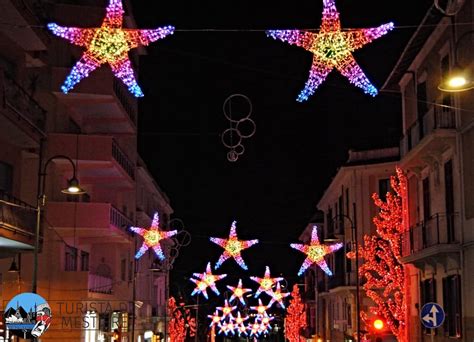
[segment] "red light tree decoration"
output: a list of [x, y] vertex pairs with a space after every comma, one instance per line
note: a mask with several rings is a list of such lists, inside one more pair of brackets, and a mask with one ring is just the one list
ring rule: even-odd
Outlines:
[[[375, 204], [379, 209], [378, 215], [373, 218], [376, 228], [376, 234], [371, 236], [364, 235], [364, 245], [359, 248], [359, 255], [365, 261], [359, 268], [359, 276], [364, 277], [366, 281], [363, 287], [368, 297], [374, 301], [375, 305], [369, 308], [371, 314], [384, 318], [387, 325], [399, 341], [405, 341], [406, 317], [407, 310], [405, 292], [405, 269], [401, 259], [402, 234], [408, 229], [407, 210], [407, 180], [403, 170], [397, 167], [395, 176], [391, 176], [391, 186], [393, 192], [386, 193], [386, 201], [381, 200], [375, 192], [372, 196]], [[361, 319], [367, 323], [368, 317], [366, 312], [361, 312]], [[356, 253], [350, 252], [347, 257], [354, 258]]]
[[286, 320], [285, 325], [285, 337], [291, 342], [301, 342], [306, 340], [299, 333], [301, 329], [306, 327], [306, 317], [305, 312], [304, 305], [301, 300], [298, 286], [295, 284], [291, 293], [290, 305], [287, 310]]
[[183, 315], [181, 311], [176, 304], [176, 300], [172, 297], [168, 300], [168, 313], [171, 318], [168, 324], [169, 337], [171, 341], [176, 342], [185, 342], [186, 332], [185, 321]]

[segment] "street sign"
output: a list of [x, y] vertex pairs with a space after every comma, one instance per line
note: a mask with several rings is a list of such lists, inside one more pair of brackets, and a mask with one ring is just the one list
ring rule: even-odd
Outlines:
[[439, 304], [430, 302], [425, 304], [421, 309], [420, 318], [423, 325], [427, 328], [433, 328], [431, 329], [437, 328], [443, 324], [445, 317], [445, 313], [443, 309]]

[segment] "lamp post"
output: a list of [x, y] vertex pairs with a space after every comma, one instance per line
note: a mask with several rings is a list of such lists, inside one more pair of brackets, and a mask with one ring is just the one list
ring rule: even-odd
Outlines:
[[[445, 77], [439, 85], [438, 89], [445, 92], [462, 92], [467, 90], [474, 89], [474, 80], [472, 77], [472, 71], [471, 73], [459, 63], [458, 52], [460, 47], [460, 43], [470, 34], [474, 33], [474, 29], [463, 33], [456, 41], [454, 45], [453, 55], [454, 59], [454, 64], [453, 68], [449, 74]], [[454, 27], [455, 27], [453, 22], [453, 36], [455, 37]]]
[[[360, 294], [359, 281], [359, 248], [358, 241], [357, 228], [356, 224], [348, 215], [342, 214], [337, 214], [332, 218], [332, 222], [334, 222], [334, 219], [341, 218], [345, 218], [350, 222], [351, 228], [352, 241], [354, 242], [355, 248], [355, 257], [356, 289], [356, 298], [355, 296], [356, 304], [356, 338], [358, 342], [360, 341], [360, 331], [361, 333], [360, 324], [360, 297], [359, 292]], [[356, 217], [355, 203], [353, 203], [354, 220]]]
[[37, 212], [35, 234], [34, 257], [32, 287], [32, 293], [37, 293], [37, 285], [38, 263], [39, 240], [41, 223], [41, 212], [46, 203], [45, 187], [46, 179], [46, 173], [47, 167], [51, 161], [58, 159], [63, 159], [68, 161], [71, 165], [73, 170], [73, 174], [72, 178], [68, 180], [68, 186], [60, 192], [71, 195], [80, 195], [86, 192], [80, 188], [78, 180], [76, 176], [76, 167], [72, 159], [64, 155], [56, 155], [49, 158], [42, 168], [41, 165], [41, 158], [38, 177], [38, 183], [39, 185], [36, 212]]

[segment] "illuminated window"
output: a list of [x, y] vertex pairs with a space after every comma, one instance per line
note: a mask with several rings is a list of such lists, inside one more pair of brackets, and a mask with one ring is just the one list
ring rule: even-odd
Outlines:
[[461, 280], [459, 275], [454, 275], [443, 278], [443, 304], [446, 316], [445, 315], [444, 327], [445, 335], [452, 337], [460, 338], [461, 336], [462, 327], [461, 322], [462, 318], [461, 309], [461, 295], [460, 280]]

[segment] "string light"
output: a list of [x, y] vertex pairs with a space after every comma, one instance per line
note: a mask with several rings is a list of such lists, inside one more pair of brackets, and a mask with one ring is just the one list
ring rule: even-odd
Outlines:
[[326, 245], [320, 244], [319, 239], [317, 233], [317, 226], [314, 224], [312, 232], [310, 245], [296, 244], [290, 244], [291, 247], [300, 251], [306, 254], [307, 256], [302, 265], [298, 273], [298, 276], [302, 275], [311, 265], [316, 264], [327, 274], [332, 277], [332, 273], [323, 257], [343, 247], [343, 243], [337, 243], [330, 245]]
[[153, 249], [157, 257], [162, 261], [165, 259], [160, 243], [162, 240], [167, 239], [177, 234], [177, 230], [169, 231], [164, 231], [160, 230], [159, 225], [159, 215], [157, 211], [154, 215], [151, 226], [148, 230], [143, 228], [137, 227], [130, 227], [130, 230], [139, 235], [143, 237], [144, 241], [141, 247], [136, 254], [135, 257], [137, 259], [144, 255], [149, 248]]
[[[406, 341], [406, 330], [407, 308], [405, 294], [405, 269], [401, 257], [401, 246], [403, 234], [408, 230], [407, 211], [407, 200], [408, 196], [406, 176], [402, 168], [396, 167], [396, 176], [391, 176], [391, 188], [395, 191], [386, 193], [386, 200], [382, 201], [375, 192], [372, 196], [375, 204], [380, 210], [373, 220], [376, 227], [376, 235], [364, 235], [364, 245], [359, 248], [359, 255], [365, 261], [359, 268], [359, 276], [365, 278], [363, 288], [368, 296], [376, 305], [369, 307], [369, 312], [361, 312], [361, 319], [368, 323], [369, 313], [383, 318], [389, 328], [399, 341]], [[348, 257], [355, 258], [355, 252], [349, 252]]]
[[205, 273], [193, 273], [194, 278], [195, 277], [199, 279], [190, 278], [191, 281], [197, 285], [191, 294], [193, 296], [200, 293], [208, 300], [207, 288], [210, 287], [215, 294], [220, 295], [220, 293], [216, 286], [216, 282], [226, 277], [227, 274], [216, 275], [212, 274], [211, 266], [210, 262], [208, 262]]
[[262, 278], [251, 276], [250, 279], [258, 283], [259, 287], [256, 292], [254, 296], [257, 299], [261, 292], [264, 292], [270, 295], [272, 289], [275, 284], [280, 281], [283, 281], [284, 278], [282, 277], [271, 278], [270, 273], [270, 268], [266, 265], [264, 277]]
[[239, 279], [238, 286], [235, 287], [227, 285], [227, 286], [232, 292], [233, 293], [229, 300], [231, 303], [234, 299], [238, 299], [245, 307], [246, 304], [244, 298], [243, 299], [244, 294], [252, 291], [252, 289], [248, 288], [242, 288], [242, 279]]
[[290, 342], [300, 342], [300, 331], [302, 328], [306, 328], [306, 320], [305, 309], [304, 305], [301, 300], [299, 289], [297, 284], [294, 284], [291, 294], [292, 299], [290, 299], [290, 303], [287, 311], [285, 327], [285, 338]]
[[149, 30], [127, 29], [122, 28], [124, 10], [121, 0], [110, 0], [102, 25], [98, 28], [86, 28], [64, 27], [60, 26], [55, 23], [50, 23], [46, 26], [57, 36], [65, 39], [76, 45], [83, 47], [87, 49], [68, 75], [60, 90], [67, 94], [77, 84], [83, 79], [89, 76], [89, 74], [103, 64], [109, 64], [115, 76], [121, 80], [127, 86], [129, 91], [136, 97], [140, 97], [144, 96], [142, 91], [137, 83], [128, 55], [128, 51], [139, 46], [146, 46], [155, 41], [173, 33], [175, 27], [169, 26]]
[[302, 102], [308, 99], [325, 79], [331, 70], [335, 68], [353, 84], [361, 88], [364, 92], [373, 96], [377, 95], [377, 90], [369, 81], [353, 57], [352, 52], [360, 48], [374, 40], [384, 35], [394, 27], [393, 23], [384, 24], [376, 28], [363, 29], [347, 31], [341, 31], [340, 15], [335, 6], [335, 0], [323, 0], [324, 7], [322, 17], [322, 23], [319, 32], [313, 33], [308, 31], [292, 30], [267, 30], [267, 36], [302, 47], [313, 54], [313, 61], [309, 77], [304, 89], [298, 96], [297, 101]]
[[211, 237], [209, 240], [224, 248], [224, 252], [220, 257], [215, 266], [215, 269], [218, 269], [222, 264], [226, 260], [231, 257], [236, 261], [241, 268], [247, 270], [248, 268], [241, 256], [241, 251], [250, 247], [258, 243], [258, 239], [251, 240], [247, 241], [240, 240], [237, 238], [236, 227], [236, 221], [233, 221], [231, 227], [229, 237], [228, 239], [224, 239]]

